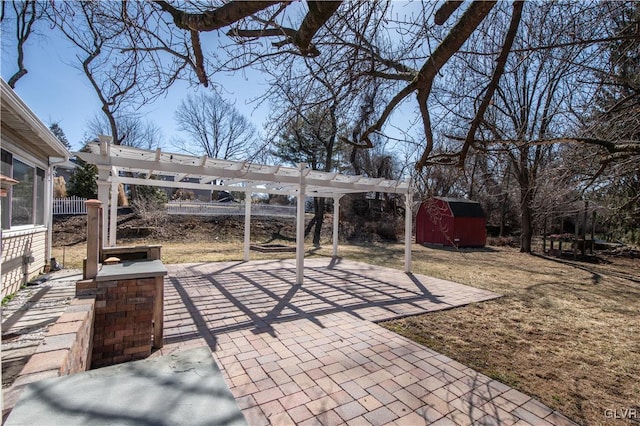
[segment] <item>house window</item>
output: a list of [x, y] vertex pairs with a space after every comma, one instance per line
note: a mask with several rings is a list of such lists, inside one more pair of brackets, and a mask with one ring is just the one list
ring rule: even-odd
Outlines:
[[43, 169], [31, 165], [17, 158], [9, 152], [2, 150], [2, 174], [18, 181], [18, 183], [12, 186], [8, 192], [7, 196], [2, 198], [1, 212], [2, 216], [2, 228], [7, 230], [18, 226], [39, 225], [44, 225], [45, 172]]
[[[9, 188], [6, 196], [0, 198], [1, 206], [0, 205], [1, 221], [1, 225], [2, 229], [10, 229], [10, 198], [11, 192]], [[2, 150], [1, 153], [1, 174], [8, 177], [12, 177], [12, 158], [11, 154], [6, 151]]]
[[45, 201], [45, 174], [44, 169], [36, 168], [36, 176], [35, 201], [36, 205], [35, 214], [35, 225], [44, 225], [45, 223], [44, 209]]

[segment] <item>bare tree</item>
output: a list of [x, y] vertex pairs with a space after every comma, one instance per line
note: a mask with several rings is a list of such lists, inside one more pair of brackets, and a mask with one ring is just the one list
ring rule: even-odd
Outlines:
[[[163, 138], [162, 131], [158, 125], [151, 121], [143, 119], [138, 115], [134, 114], [121, 115], [115, 116], [116, 127], [119, 133], [120, 145], [128, 146], [145, 149], [155, 149], [163, 146]], [[92, 139], [99, 135], [111, 135], [111, 125], [106, 115], [102, 114], [97, 114], [86, 124], [85, 133], [87, 135], [86, 139]]]
[[[114, 144], [122, 144], [126, 142], [130, 129], [119, 129], [118, 124], [133, 123], [127, 116], [137, 116], [135, 111], [143, 105], [152, 101], [165, 92], [184, 70], [185, 62], [162, 61], [160, 55], [169, 51], [172, 58], [176, 58], [178, 54], [165, 45], [165, 49], [156, 47], [146, 48], [150, 38], [154, 39], [153, 27], [161, 34], [158, 21], [152, 20], [148, 14], [148, 7], [138, 2], [56, 2], [47, 10], [48, 18], [77, 49], [77, 63], [71, 65], [81, 69], [100, 101], [102, 111], [107, 119]], [[132, 36], [140, 45], [131, 49]], [[145, 25], [149, 27], [141, 30]]]
[[[112, 73], [114, 81], [122, 81], [125, 75], [136, 74], [154, 82], [146, 88], [163, 88], [182, 76], [194, 75], [200, 84], [209, 85], [214, 70], [227, 68], [233, 62], [232, 68], [255, 65], [257, 61], [277, 61], [282, 57], [315, 58], [328, 55], [337, 48], [350, 48], [359, 73], [357, 77], [376, 78], [395, 83], [385, 106], [371, 125], [350, 141], [360, 147], [372, 147], [371, 134], [382, 132], [393, 112], [407, 99], [414, 96], [424, 134], [424, 145], [417, 165], [419, 170], [430, 162], [435, 147], [434, 126], [438, 124], [435, 94], [438, 82], [446, 78], [446, 68], [453, 59], [465, 55], [485, 55], [494, 60], [494, 67], [479, 80], [484, 89], [478, 100], [458, 156], [448, 158], [462, 168], [466, 156], [478, 137], [477, 132], [490, 105], [508, 57], [513, 53], [524, 54], [538, 50], [550, 50], [570, 46], [580, 46], [586, 50], [597, 45], [640, 38], [635, 32], [618, 32], [604, 36], [593, 32], [583, 32], [584, 26], [566, 30], [573, 37], [522, 47], [515, 47], [523, 6], [522, 1], [511, 4], [485, 1], [430, 3], [416, 4], [417, 13], [399, 14], [394, 4], [363, 1], [343, 2], [308, 1], [304, 4], [286, 1], [269, 1], [212, 3], [207, 1], [172, 2], [158, 0], [151, 2], [123, 2], [81, 3], [83, 9], [91, 8], [93, 21], [106, 20], [109, 24], [100, 29], [107, 33], [118, 32], [119, 54], [130, 55], [126, 61], [120, 61], [117, 54], [113, 56], [120, 74]], [[225, 56], [219, 49], [224, 42], [208, 46], [201, 38], [201, 34], [226, 29], [226, 34], [246, 55]], [[494, 50], [463, 50], [474, 36], [493, 38]], [[379, 36], [393, 31], [402, 43], [391, 43], [392, 49], [380, 43]], [[584, 9], [603, 10], [604, 17], [620, 5], [604, 7], [601, 2], [587, 2]], [[558, 5], [574, 18], [581, 12], [572, 3], [562, 3]], [[605, 149], [640, 151], [640, 145], [635, 141], [631, 146], [608, 145]], [[552, 32], [553, 21], [541, 22], [542, 30]], [[70, 17], [74, 14], [57, 13], [57, 22]], [[529, 4], [529, 8], [545, 8], [545, 2]], [[504, 13], [510, 14], [511, 24], [504, 26]], [[55, 7], [62, 10], [71, 6], [55, 3]], [[586, 138], [584, 143], [599, 143]], [[273, 39], [270, 45], [264, 39]]]
[[109, 26], [102, 17], [101, 11], [97, 4], [83, 3], [62, 3], [51, 9], [49, 17], [72, 44], [76, 46], [79, 52], [77, 56], [78, 64], [73, 64], [82, 70], [100, 100], [101, 108], [109, 123], [109, 133], [113, 138], [114, 143], [118, 145], [123, 141], [117, 125], [116, 116], [123, 106], [133, 101], [134, 94], [133, 90], [137, 81], [135, 70], [135, 63], [131, 61], [131, 72], [123, 73], [119, 75], [108, 75], [114, 68], [109, 61], [109, 42], [123, 33], [124, 29], [122, 25]]
[[[581, 121], [582, 126], [581, 137], [563, 150], [563, 156], [569, 166], [569, 173], [584, 196], [607, 209], [600, 209], [604, 220], [616, 236], [636, 244], [640, 241], [640, 235], [637, 231], [640, 224], [640, 155], [634, 149], [634, 141], [640, 140], [640, 49], [640, 39], [630, 38], [609, 44], [605, 52], [604, 66], [593, 72], [593, 83], [598, 88], [588, 114]], [[640, 6], [636, 3], [626, 3], [610, 15], [613, 23], [610, 33], [632, 36], [640, 33]], [[579, 142], [582, 138], [594, 141], [590, 148]]]
[[[16, 42], [16, 62], [18, 69], [9, 79], [7, 83], [11, 88], [15, 88], [18, 81], [28, 73], [24, 63], [24, 48], [27, 41], [32, 32], [33, 25], [39, 17], [41, 5], [36, 0], [17, 1], [0, 3], [0, 21], [5, 29], [10, 16], [14, 16], [13, 28], [15, 32]], [[11, 4], [11, 12], [7, 10]], [[12, 24], [7, 26], [11, 28]]]
[[[267, 93], [272, 108], [271, 123], [275, 149], [273, 153], [280, 158], [292, 164], [304, 162], [315, 170], [331, 171], [336, 169], [335, 158], [340, 140], [340, 135], [346, 133], [346, 124], [352, 104], [348, 98], [354, 97], [356, 80], [350, 73], [354, 70], [350, 66], [355, 61], [340, 49], [336, 49], [323, 57], [305, 57], [300, 61], [284, 60], [275, 67], [265, 66], [264, 71], [273, 75], [271, 88]], [[319, 245], [326, 204], [324, 198], [316, 197], [314, 201], [314, 218], [306, 227], [305, 234], [314, 229], [313, 244]]]
[[[484, 50], [493, 50], [496, 36], [488, 38], [474, 37], [469, 40], [469, 53], [453, 60], [450, 65], [457, 65], [454, 76], [459, 82], [435, 87], [441, 110], [439, 133], [449, 140], [446, 148], [422, 157], [417, 165], [438, 164], [455, 164], [463, 167], [470, 173], [471, 183], [475, 183], [475, 170], [489, 171], [483, 156], [493, 156], [497, 161], [508, 160], [500, 167], [491, 169], [504, 177], [505, 190], [512, 175], [519, 188], [519, 205], [521, 228], [521, 251], [530, 253], [534, 227], [534, 212], [541, 183], [540, 176], [548, 166], [558, 148], [552, 143], [537, 143], [541, 141], [555, 140], [568, 132], [576, 132], [575, 109], [583, 108], [585, 97], [594, 92], [582, 84], [586, 64], [593, 63], [599, 53], [597, 49], [587, 49], [575, 42], [576, 32], [584, 36], [599, 29], [593, 24], [603, 17], [594, 7], [574, 4], [568, 6], [560, 3], [547, 3], [543, 5], [531, 5], [517, 12], [517, 2], [508, 20], [505, 13], [503, 29], [487, 23], [480, 27], [480, 33], [494, 31], [502, 32], [505, 38], [496, 65], [491, 55], [478, 55]], [[562, 45], [554, 49], [538, 49], [537, 46]], [[489, 75], [493, 77], [486, 87], [480, 84]], [[466, 161], [474, 151], [473, 162]], [[470, 184], [469, 195], [475, 187]], [[590, 23], [585, 17], [594, 18]], [[580, 28], [587, 25], [595, 28]], [[518, 53], [508, 55], [511, 50]]]
[[186, 140], [181, 140], [174, 142], [181, 150], [197, 155], [206, 155], [211, 158], [234, 159], [243, 159], [253, 150], [257, 135], [254, 127], [248, 119], [233, 105], [223, 99], [215, 92], [203, 92], [198, 95], [190, 95], [182, 101], [175, 114], [176, 121], [180, 129], [190, 137]]

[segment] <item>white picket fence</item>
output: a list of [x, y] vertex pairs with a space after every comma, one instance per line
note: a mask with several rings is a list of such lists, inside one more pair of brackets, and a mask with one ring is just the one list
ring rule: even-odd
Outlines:
[[[165, 204], [168, 214], [177, 215], [222, 216], [225, 215], [245, 215], [245, 207], [244, 203], [222, 202], [204, 202], [192, 200], [188, 201], [184, 201], [174, 200]], [[53, 200], [53, 215], [83, 215], [87, 213], [85, 202], [86, 198], [74, 197], [67, 198], [57, 198]], [[253, 204], [251, 210], [252, 216], [296, 217], [296, 206], [266, 205], [268, 204]]]
[[[168, 214], [179, 215], [223, 216], [224, 215], [245, 215], [245, 203], [219, 202], [181, 201], [180, 200], [171, 201], [166, 204]], [[251, 207], [251, 216], [258, 216], [296, 217], [296, 206], [266, 205], [268, 204], [253, 204]]]
[[88, 199], [74, 196], [73, 197], [63, 198], [53, 198], [53, 215], [83, 215], [87, 213], [85, 202]]

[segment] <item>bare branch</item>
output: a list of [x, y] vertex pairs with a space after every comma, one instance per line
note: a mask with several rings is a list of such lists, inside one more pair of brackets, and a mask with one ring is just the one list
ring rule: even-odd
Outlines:
[[454, 12], [462, 5], [463, 1], [459, 1], [447, 0], [436, 12], [434, 16], [434, 22], [438, 25], [443, 25]]
[[285, 36], [289, 38], [288, 40], [281, 42], [274, 43], [274, 46], [279, 47], [290, 42], [295, 37], [296, 31], [290, 28], [281, 27], [279, 28], [248, 29], [232, 28], [227, 33], [228, 36], [244, 38], [276, 37]]
[[421, 169], [433, 147], [433, 138], [428, 109], [426, 104], [435, 78], [438, 72], [446, 63], [460, 48], [473, 32], [489, 13], [495, 4], [495, 2], [486, 2], [474, 1], [455, 26], [448, 34], [425, 63], [421, 69], [417, 77], [417, 85], [419, 92], [418, 97], [420, 110], [425, 128], [425, 133], [427, 145], [421, 158], [416, 165], [417, 170]]
[[208, 78], [204, 66], [204, 58], [200, 41], [199, 31], [190, 31], [195, 60], [195, 64], [194, 68], [200, 82], [202, 84], [206, 87], [208, 87]]
[[[586, 46], [605, 43], [628, 40], [640, 40], [640, 35], [636, 34], [634, 35], [621, 35], [599, 38], [593, 38], [568, 42], [542, 45], [529, 47], [526, 48], [514, 49], [510, 52], [514, 53], [526, 53], [544, 50], [554, 50], [567, 47], [578, 46]], [[497, 52], [489, 52], [467, 51], [459, 51], [460, 54], [467, 54], [477, 56], [493, 56], [499, 53]]]
[[158, 5], [162, 10], [169, 13], [173, 18], [175, 25], [183, 30], [196, 31], [211, 31], [225, 27], [276, 4], [282, 3], [282, 1], [231, 1], [216, 9], [196, 14], [186, 12], [174, 7], [167, 2], [162, 0], [154, 0], [154, 3]]
[[317, 32], [329, 19], [335, 12], [341, 4], [342, 0], [337, 1], [307, 1], [309, 10], [294, 38], [293, 43], [300, 49], [303, 54], [308, 54], [316, 57], [319, 53], [315, 47], [311, 43], [312, 38]]
[[[25, 2], [14, 1], [13, 6], [16, 17], [15, 29], [16, 33], [17, 47], [17, 60], [18, 70], [9, 79], [7, 83], [10, 87], [14, 89], [19, 79], [28, 73], [24, 63], [24, 46], [32, 31], [32, 27], [37, 17], [36, 8], [36, 0], [23, 1]], [[2, 18], [4, 18], [4, 2], [2, 8]]]
[[361, 75], [367, 75], [373, 77], [381, 78], [387, 80], [394, 80], [411, 82], [415, 78], [415, 74], [410, 74], [388, 73], [372, 70], [365, 72], [355, 76], [357, 77]]
[[293, 44], [299, 49], [302, 56], [311, 57], [317, 57], [320, 53], [318, 49], [310, 42], [318, 31], [336, 11], [342, 2], [342, 0], [338, 1], [307, 1], [309, 10], [298, 30], [284, 27], [256, 29], [232, 29], [226, 33], [231, 36], [254, 38], [265, 37], [272, 37], [287, 36], [284, 40], [272, 44], [279, 48], [289, 44]]
[[417, 89], [419, 105], [425, 128], [425, 134], [427, 141], [427, 148], [421, 159], [415, 167], [420, 168], [419, 164], [424, 163], [423, 159], [429, 154], [433, 146], [433, 138], [428, 110], [426, 105], [434, 79], [438, 72], [463, 44], [489, 13], [496, 2], [474, 1], [449, 33], [427, 60], [414, 80], [394, 97], [384, 110], [382, 115], [375, 124], [365, 131], [361, 139], [364, 147], [372, 147], [368, 136], [375, 132], [379, 132], [394, 108], [411, 93]]
[[[622, 153], [640, 155], [640, 141], [631, 140], [627, 140], [615, 142], [613, 141], [594, 138], [586, 138], [576, 137], [574, 138], [554, 138], [527, 142], [531, 145], [547, 145], [561, 143], [581, 143], [599, 146], [605, 149], [611, 154]], [[513, 141], [505, 140], [498, 140], [494, 143], [513, 143]]]
[[369, 137], [373, 133], [381, 131], [382, 127], [395, 108], [399, 104], [416, 89], [416, 82], [414, 81], [408, 85], [397, 94], [396, 94], [385, 108], [380, 117], [373, 126], [369, 127], [360, 138], [360, 143], [349, 142], [354, 145], [363, 148], [372, 148], [373, 145]]
[[504, 40], [502, 49], [497, 61], [492, 77], [488, 85], [483, 98], [472, 121], [462, 148], [460, 152], [459, 166], [463, 165], [469, 149], [472, 145], [475, 137], [475, 134], [482, 121], [503, 73], [510, 52], [521, 20], [524, 1], [516, 1], [513, 7], [513, 11], [511, 21]]

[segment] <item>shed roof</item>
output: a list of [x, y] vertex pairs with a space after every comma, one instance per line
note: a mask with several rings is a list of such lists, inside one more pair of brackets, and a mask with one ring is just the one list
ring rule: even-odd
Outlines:
[[465, 199], [461, 199], [444, 197], [435, 197], [435, 198], [443, 201], [448, 204], [454, 217], [466, 217], [485, 218], [485, 214], [479, 202]]

